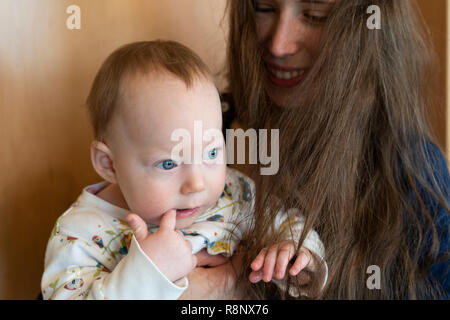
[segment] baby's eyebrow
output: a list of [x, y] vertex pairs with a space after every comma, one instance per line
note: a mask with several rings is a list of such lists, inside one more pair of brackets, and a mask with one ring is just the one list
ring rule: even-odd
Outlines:
[[[153, 158], [157, 158], [161, 156], [161, 154], [165, 154], [170, 155], [174, 147], [181, 142], [174, 142], [174, 145], [171, 147], [163, 147], [153, 146], [151, 147], [147, 150], [141, 153], [140, 157], [147, 159]], [[205, 147], [211, 144], [214, 146], [221, 146], [223, 145], [223, 141], [224, 140], [220, 141], [216, 139], [211, 139], [209, 140], [204, 140], [203, 143], [203, 147]]]

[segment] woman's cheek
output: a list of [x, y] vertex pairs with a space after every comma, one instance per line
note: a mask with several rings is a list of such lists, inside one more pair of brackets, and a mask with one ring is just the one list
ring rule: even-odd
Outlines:
[[257, 41], [260, 43], [262, 43], [267, 37], [269, 27], [267, 21], [261, 22], [262, 21], [257, 22], [259, 21], [256, 22], [256, 27]]

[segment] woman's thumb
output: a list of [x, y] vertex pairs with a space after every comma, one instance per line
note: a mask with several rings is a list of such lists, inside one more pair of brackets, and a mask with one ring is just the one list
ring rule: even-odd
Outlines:
[[139, 216], [135, 214], [131, 213], [126, 216], [126, 218], [132, 229], [137, 241], [140, 242], [146, 238], [148, 234], [148, 230], [147, 225], [143, 219]]

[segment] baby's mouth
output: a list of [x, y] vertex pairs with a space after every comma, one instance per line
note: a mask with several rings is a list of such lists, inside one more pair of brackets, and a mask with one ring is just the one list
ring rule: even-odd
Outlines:
[[195, 207], [193, 208], [188, 208], [180, 209], [176, 209], [176, 217], [177, 219], [181, 219], [190, 217], [194, 215], [199, 212], [200, 207]]

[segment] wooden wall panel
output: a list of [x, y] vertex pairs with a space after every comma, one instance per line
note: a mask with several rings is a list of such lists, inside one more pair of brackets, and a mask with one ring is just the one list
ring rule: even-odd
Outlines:
[[435, 98], [434, 104], [429, 109], [430, 121], [438, 142], [440, 146], [448, 151], [447, 130], [447, 104], [448, 98], [446, 78], [447, 80], [447, 47], [448, 43], [447, 24], [447, 6], [448, 0], [418, 0], [419, 6], [431, 34], [437, 56], [439, 69], [436, 75]]
[[[215, 72], [220, 71], [225, 54], [224, 28], [220, 23], [223, 16], [225, 0], [172, 0], [168, 1], [152, 0], [148, 1], [136, 0], [1, 0], [0, 5], [0, 92], [0, 175], [2, 182], [0, 186], [0, 299], [34, 299], [39, 292], [46, 243], [55, 220], [75, 199], [85, 185], [99, 181], [90, 164], [89, 145], [92, 135], [84, 105], [92, 80], [101, 63], [115, 48], [128, 42], [161, 38], [177, 40], [194, 49]], [[73, 3], [81, 8], [81, 30], [69, 30], [66, 26], [67, 17], [66, 8]]]

